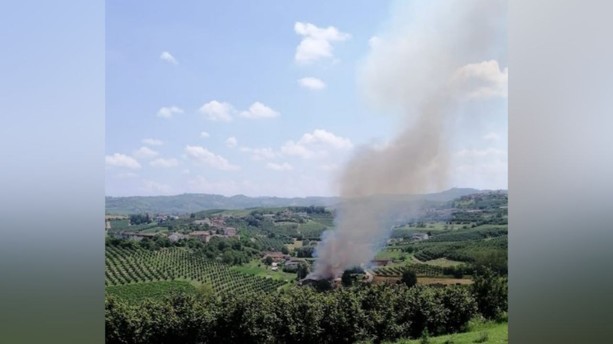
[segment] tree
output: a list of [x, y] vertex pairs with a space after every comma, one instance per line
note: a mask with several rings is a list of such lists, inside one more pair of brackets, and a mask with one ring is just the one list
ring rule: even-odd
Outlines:
[[347, 270], [345, 270], [342, 275], [341, 280], [342, 285], [345, 287], [349, 287], [352, 285], [353, 281], [352, 274], [351, 276], [351, 271]]
[[306, 278], [306, 276], [310, 273], [310, 269], [308, 265], [304, 263], [301, 263], [298, 267], [297, 274], [297, 278], [300, 280]]
[[220, 251], [224, 251], [228, 246], [226, 242], [222, 240], [221, 240], [217, 243], [217, 247]]
[[222, 256], [222, 261], [227, 264], [231, 265], [235, 263], [236, 261], [236, 257], [234, 253], [234, 251], [228, 250], [229, 251], [225, 251]]
[[209, 300], [213, 298], [215, 294], [214, 290], [210, 284], [209, 283], [205, 283], [196, 289], [196, 293], [197, 297]]
[[284, 254], [289, 254], [289, 249], [285, 246], [284, 245], [281, 249], [281, 252]]
[[304, 257], [308, 258], [312, 257], [312, 255], [314, 251], [314, 246], [302, 246], [304, 247], [300, 247], [297, 251], [297, 256], [300, 257]]
[[503, 312], [506, 312], [508, 308], [508, 298], [507, 279], [496, 274], [490, 268], [482, 268], [483, 271], [475, 275], [474, 282], [472, 286], [472, 291], [477, 303], [479, 312], [486, 318], [490, 319], [494, 319], [501, 316]]
[[327, 279], [322, 279], [320, 280], [315, 281], [311, 284], [317, 291], [322, 292], [332, 290], [333, 286], [331, 281]]
[[416, 273], [410, 270], [405, 270], [402, 275], [401, 280], [401, 282], [410, 288], [411, 287], [415, 286], [417, 283], [417, 278]]
[[264, 261], [265, 264], [267, 265], [271, 265], [273, 262], [273, 258], [271, 256], [267, 256]]

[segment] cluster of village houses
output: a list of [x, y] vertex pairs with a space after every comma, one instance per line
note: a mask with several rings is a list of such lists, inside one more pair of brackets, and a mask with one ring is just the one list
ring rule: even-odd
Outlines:
[[282, 263], [283, 271], [290, 272], [296, 272], [300, 264], [306, 263], [306, 259], [297, 258], [293, 257], [288, 254], [285, 254], [281, 252], [272, 251], [264, 252], [263, 259], [264, 261], [268, 257], [272, 258], [271, 269], [273, 271], [277, 271], [280, 267]]
[[[233, 227], [226, 226], [224, 218], [220, 216], [203, 219], [205, 220], [196, 220], [192, 223], [199, 225], [208, 225], [211, 230], [200, 231], [196, 231], [185, 234], [174, 232], [167, 235], [168, 238], [171, 242], [176, 242], [183, 239], [198, 239], [204, 242], [209, 242], [212, 237], [221, 237], [226, 238], [233, 237], [240, 238], [237, 230]], [[113, 237], [120, 239], [125, 239], [139, 241], [143, 240], [145, 238], [153, 238], [160, 235], [166, 235], [162, 233], [148, 233], [128, 231], [112, 232]], [[158, 220], [161, 221], [166, 220], [167, 216]]]
[[[241, 239], [236, 228], [227, 226], [223, 216], [217, 216], [193, 221], [193, 224], [200, 225], [207, 225], [211, 230], [200, 231], [196, 231], [186, 234], [175, 232], [167, 234], [167, 238], [172, 242], [176, 242], [183, 239], [198, 239], [207, 243], [214, 237], [221, 237], [226, 238], [235, 237]], [[291, 255], [276, 251], [268, 251], [263, 253], [262, 261], [266, 260], [268, 256], [272, 259], [271, 270], [276, 272], [280, 268], [287, 272], [296, 272], [301, 264], [306, 263], [305, 259], [293, 257]], [[149, 233], [125, 231], [111, 233], [116, 238], [140, 241], [146, 238], [154, 238], [159, 235], [166, 235], [161, 233]], [[413, 233], [410, 238], [411, 241], [420, 241], [429, 239], [428, 233]], [[380, 259], [372, 261], [372, 265], [381, 267], [386, 266], [392, 263], [392, 259]], [[171, 216], [160, 216], [155, 218], [158, 222], [166, 220]], [[401, 239], [389, 239], [387, 244], [390, 244]], [[264, 216], [274, 216], [274, 214], [264, 214]], [[105, 229], [110, 229], [109, 221]], [[286, 213], [282, 215], [290, 216], [291, 212]]]

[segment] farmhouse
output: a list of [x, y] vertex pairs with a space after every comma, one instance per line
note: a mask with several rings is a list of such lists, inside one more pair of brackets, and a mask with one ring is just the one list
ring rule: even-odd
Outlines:
[[196, 231], [189, 233], [189, 235], [192, 238], [198, 239], [204, 242], [208, 242], [209, 241], [211, 237], [211, 233], [208, 231]]
[[427, 233], [413, 233], [411, 236], [411, 240], [416, 241], [420, 241], [429, 239], [429, 237]]
[[131, 240], [140, 241], [145, 238], [154, 238], [158, 235], [154, 233], [149, 233], [127, 232], [122, 232], [124, 231], [120, 232], [113, 233], [113, 236], [118, 239]]
[[236, 228], [232, 227], [226, 227], [224, 230], [224, 234], [229, 237], [237, 236], [237, 232]]
[[157, 222], [160, 223], [165, 221], [168, 220], [169, 216], [163, 215], [158, 215], [153, 219]]
[[274, 263], [275, 262], [280, 262], [290, 258], [290, 256], [277, 251], [266, 251], [268, 252], [264, 252], [263, 260], [264, 259], [268, 258], [266, 257], [271, 257]]
[[211, 223], [210, 219], [206, 218], [202, 220], [197, 220], [193, 221], [193, 224], [200, 225], [211, 225]]
[[210, 225], [214, 227], [216, 227], [223, 228], [225, 225], [225, 219], [221, 216], [216, 216], [218, 217], [213, 217], [210, 219], [211, 223]]
[[189, 236], [174, 232], [168, 236], [169, 241], [174, 242], [176, 242], [180, 240], [189, 238]]
[[283, 270], [287, 272], [296, 272], [301, 263], [302, 264], [306, 262], [307, 261], [300, 259], [290, 259], [292, 260], [287, 260], [284, 264]]

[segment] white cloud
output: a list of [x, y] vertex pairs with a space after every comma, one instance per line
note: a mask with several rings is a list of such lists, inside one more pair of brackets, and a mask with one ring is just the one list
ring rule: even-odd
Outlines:
[[305, 133], [299, 141], [298, 144], [304, 144], [313, 145], [322, 144], [331, 147], [335, 149], [349, 149], [353, 147], [352, 143], [349, 139], [338, 136], [328, 131], [321, 129], [317, 129], [310, 133]]
[[500, 140], [500, 135], [497, 134], [493, 132], [491, 132], [483, 136], [483, 139], [489, 141], [496, 141]]
[[190, 159], [197, 162], [202, 163], [221, 170], [231, 171], [232, 170], [238, 170], [239, 167], [230, 163], [227, 159], [210, 151], [203, 147], [199, 146], [195, 146], [187, 145], [185, 148], [185, 152]]
[[165, 51], [161, 53], [160, 58], [162, 60], [172, 64], [177, 65], [178, 63], [178, 62], [172, 54], [167, 51]]
[[163, 141], [157, 139], [147, 138], [145, 139], [143, 139], [142, 142], [144, 144], [152, 146], [159, 146], [163, 145]]
[[171, 118], [176, 114], [180, 114], [184, 112], [181, 108], [175, 106], [172, 106], [168, 107], [163, 107], [158, 110], [157, 115], [158, 117], [163, 118]]
[[204, 114], [207, 119], [214, 121], [218, 121], [229, 122], [232, 120], [232, 116], [236, 111], [231, 104], [225, 102], [221, 102], [214, 100], [207, 103], [200, 107], [199, 111]]
[[210, 136], [210, 134], [208, 132], [204, 131], [203, 130], [200, 134], [201, 137], [204, 138], [209, 138]]
[[150, 165], [154, 167], [158, 167], [167, 168], [174, 167], [178, 165], [178, 160], [173, 158], [167, 159], [159, 158], [150, 162]]
[[258, 148], [242, 147], [240, 148], [241, 152], [250, 153], [253, 160], [266, 160], [275, 158], [278, 154], [274, 152], [271, 148]]
[[232, 148], [236, 147], [238, 143], [237, 139], [234, 137], [230, 137], [226, 139], [225, 143], [227, 147]]
[[306, 147], [295, 142], [290, 140], [284, 144], [281, 148], [282, 153], [289, 156], [297, 156], [303, 158], [310, 158], [314, 156], [315, 152]]
[[131, 157], [120, 153], [116, 153], [112, 155], [107, 155], [105, 158], [105, 162], [107, 166], [122, 167], [132, 169], [140, 169], [141, 167], [138, 161]]
[[256, 101], [251, 105], [247, 111], [243, 111], [240, 115], [245, 118], [254, 119], [273, 118], [279, 116], [279, 112], [276, 111], [265, 105], [261, 103]]
[[333, 58], [333, 52], [332, 42], [345, 41], [351, 37], [349, 34], [341, 32], [336, 28], [332, 26], [325, 28], [320, 28], [310, 23], [295, 22], [294, 31], [303, 38], [296, 49], [295, 58], [296, 63], [305, 64], [314, 62], [323, 58]]
[[142, 189], [146, 192], [152, 195], [169, 194], [172, 192], [172, 188], [168, 185], [159, 183], [151, 180], [143, 180], [143, 184]]
[[312, 90], [321, 90], [325, 88], [326, 84], [321, 80], [317, 78], [311, 77], [306, 77], [298, 80], [299, 85], [305, 88]]
[[147, 147], [143, 146], [142, 147], [135, 151], [134, 150], [133, 156], [137, 158], [138, 159], [149, 159], [154, 157], [158, 155], [158, 152], [155, 151]]
[[270, 162], [266, 164], [266, 168], [278, 171], [288, 171], [293, 169], [293, 167], [288, 163], [284, 163], [280, 164]]
[[466, 93], [468, 98], [508, 97], [508, 67], [501, 70], [496, 60], [490, 60], [478, 63], [468, 64], [458, 69], [453, 76], [452, 81], [456, 86], [462, 89]]
[[306, 133], [296, 142], [289, 140], [281, 148], [281, 150], [284, 154], [292, 156], [298, 156], [304, 158], [309, 158], [326, 155], [330, 149], [337, 150], [348, 150], [352, 148], [353, 144], [349, 139], [338, 136], [328, 131], [321, 129], [317, 129], [310, 133]]

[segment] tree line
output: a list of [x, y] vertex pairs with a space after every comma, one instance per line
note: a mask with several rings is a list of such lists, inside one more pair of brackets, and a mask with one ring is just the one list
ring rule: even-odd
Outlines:
[[259, 256], [261, 247], [255, 242], [245, 239], [213, 237], [207, 244], [198, 239], [183, 239], [172, 243], [167, 237], [159, 236], [153, 238], [145, 238], [140, 241], [118, 239], [114, 238], [106, 238], [106, 246], [117, 247], [128, 249], [143, 249], [153, 251], [159, 250], [164, 248], [179, 247], [184, 247], [190, 250], [196, 256], [202, 256], [211, 260], [217, 260], [229, 265], [239, 265], [246, 263]]
[[319, 292], [307, 287], [290, 289], [284, 292], [226, 296], [216, 297], [210, 293], [196, 294], [177, 293], [160, 300], [147, 300], [137, 305], [129, 304], [114, 298], [105, 299], [106, 343], [351, 343], [367, 340], [377, 343], [400, 338], [417, 338], [425, 332], [434, 335], [457, 332], [465, 330], [469, 320], [480, 313], [487, 318], [496, 318], [506, 311], [506, 280], [489, 272], [477, 277], [474, 287], [457, 286], [441, 288], [399, 285], [370, 285], [338, 289], [327, 292]]

